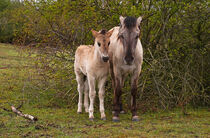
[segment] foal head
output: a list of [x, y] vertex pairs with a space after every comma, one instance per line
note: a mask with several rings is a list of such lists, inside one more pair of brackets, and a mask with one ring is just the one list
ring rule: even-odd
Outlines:
[[142, 18], [142, 17], [135, 18], [133, 17], [122, 17], [121, 15], [120, 20], [120, 22], [121, 24], [119, 32], [118, 37], [122, 43], [124, 48], [124, 52], [123, 56], [125, 64], [130, 65], [132, 65], [134, 61], [135, 56], [134, 55], [138, 39], [139, 39], [140, 33], [140, 25]]
[[98, 32], [94, 30], [92, 30], [92, 33], [95, 38], [95, 43], [94, 45], [96, 50], [99, 52], [100, 56], [104, 62], [107, 62], [109, 60], [108, 51], [110, 43], [110, 36], [112, 35], [113, 31], [114, 30], [107, 32], [104, 30], [100, 30], [102, 31]]

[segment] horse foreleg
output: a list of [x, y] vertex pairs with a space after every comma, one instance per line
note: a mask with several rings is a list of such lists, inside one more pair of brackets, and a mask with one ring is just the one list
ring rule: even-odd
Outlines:
[[115, 79], [116, 85], [114, 92], [114, 112], [113, 121], [119, 121], [119, 117], [120, 107], [120, 97], [122, 92], [121, 91], [121, 85], [120, 78], [117, 78]]
[[132, 117], [132, 121], [138, 121], [139, 119], [137, 115], [137, 109], [136, 102], [137, 88], [138, 80], [138, 76], [139, 75], [135, 74], [131, 77], [131, 107]]
[[112, 56], [110, 54], [110, 60], [109, 61], [110, 65], [109, 63], [110, 67], [110, 71], [112, 83], [112, 88], [115, 88], [115, 77], [113, 67], [113, 61], [111, 59]]
[[[114, 90], [115, 92], [115, 78], [113, 66], [113, 60], [112, 62], [111, 57], [109, 61], [110, 65], [110, 71], [112, 83], [112, 87]], [[120, 113], [124, 113], [122, 105], [122, 103], [121, 99], [119, 99], [120, 105]], [[112, 110], [113, 114], [115, 113], [114, 109], [113, 112]], [[109, 56], [112, 57], [112, 56], [113, 55]]]
[[[120, 107], [120, 113], [123, 114], [126, 112], [123, 110], [122, 98], [120, 97], [119, 101]], [[123, 74], [122, 78], [121, 87], [124, 87], [125, 80], [125, 76]]]

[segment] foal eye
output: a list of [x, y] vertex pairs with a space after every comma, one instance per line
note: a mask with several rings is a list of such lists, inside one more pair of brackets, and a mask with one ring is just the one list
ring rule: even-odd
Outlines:
[[98, 42], [97, 41], [99, 48], [101, 44]]
[[110, 44], [110, 42], [108, 42], [108, 47]]

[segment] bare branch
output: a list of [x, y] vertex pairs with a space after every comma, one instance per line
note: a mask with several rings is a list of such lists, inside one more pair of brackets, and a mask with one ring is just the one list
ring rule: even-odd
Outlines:
[[21, 111], [17, 110], [18, 109], [13, 106], [11, 106], [12, 111], [18, 115], [25, 118], [26, 119], [33, 121], [37, 121], [38, 119], [38, 118], [28, 114], [23, 114]]

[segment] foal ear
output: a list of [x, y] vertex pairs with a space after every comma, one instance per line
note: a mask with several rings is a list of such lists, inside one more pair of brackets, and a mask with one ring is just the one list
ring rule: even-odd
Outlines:
[[123, 25], [125, 17], [121, 16], [120, 15], [120, 19], [119, 17], [121, 25]]
[[142, 17], [141, 16], [137, 18], [137, 24], [139, 27], [142, 20]]
[[93, 36], [96, 38], [97, 37], [99, 33], [96, 31], [92, 29], [91, 31]]
[[112, 33], [113, 33], [114, 29], [113, 29], [105, 34], [109, 37], [111, 37]]

